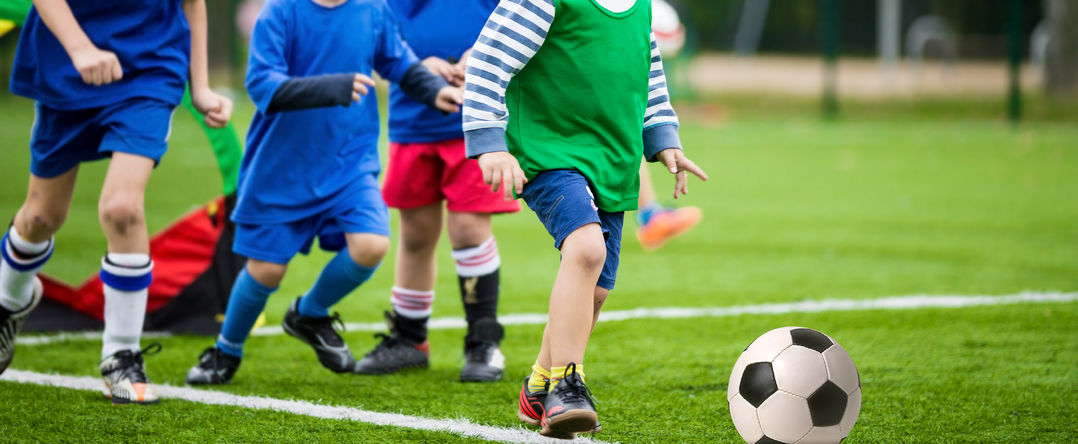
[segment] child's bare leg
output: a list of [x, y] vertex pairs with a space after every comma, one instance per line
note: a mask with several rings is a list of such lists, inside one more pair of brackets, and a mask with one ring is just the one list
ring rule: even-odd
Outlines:
[[34, 279], [50, 256], [51, 236], [60, 229], [67, 216], [77, 175], [78, 166], [54, 178], [43, 178], [31, 175], [26, 200], [13, 219], [13, 226], [0, 235], [4, 236], [5, 244], [0, 247], [10, 253], [0, 264], [0, 306], [11, 312], [16, 312], [24, 309], [32, 304]]
[[105, 307], [104, 313], [105, 325], [102, 354], [103, 358], [124, 350], [137, 351], [144, 321], [147, 302], [147, 289], [152, 278], [152, 264], [149, 254], [149, 243], [144, 212], [144, 196], [145, 188], [154, 167], [154, 159], [116, 151], [112, 156], [99, 200], [99, 220], [108, 243], [107, 254], [102, 265], [102, 280], [104, 285]]
[[108, 252], [113, 253], [149, 253], [149, 245], [144, 212], [144, 194], [146, 185], [154, 166], [154, 160], [141, 156], [117, 152], [112, 157], [99, 201], [99, 220], [108, 242]]
[[436, 249], [442, 227], [442, 206], [441, 202], [420, 207], [400, 211], [400, 237], [396, 262], [395, 283], [396, 287], [420, 291], [429, 291], [433, 290], [436, 277]]
[[31, 175], [26, 200], [14, 217], [13, 224], [22, 238], [29, 242], [36, 243], [48, 241], [50, 237], [58, 231], [65, 221], [68, 213], [78, 172], [77, 166], [67, 172], [52, 178], [43, 178]]
[[[610, 290], [596, 286], [595, 288], [593, 301], [594, 305], [594, 313], [590, 331], [589, 332], [589, 339], [598, 321], [599, 314], [604, 303], [609, 294]], [[541, 347], [536, 362], [545, 369], [549, 369], [551, 365], [551, 361], [549, 335], [549, 323], [543, 333]], [[583, 359], [577, 364], [583, 365]]]
[[[571, 233], [562, 243], [562, 260], [553, 288], [549, 308], [549, 317], [548, 326], [551, 362], [552, 367], [566, 366], [571, 362], [580, 363], [583, 359], [588, 337], [590, 333], [594, 317], [594, 288], [606, 260], [606, 243], [599, 224], [592, 223], [584, 226]], [[551, 375], [556, 378], [561, 375]]]
[[423, 344], [427, 338], [426, 324], [432, 312], [436, 274], [436, 249], [441, 234], [443, 217], [442, 203], [438, 202], [421, 207], [400, 210], [400, 235], [396, 265], [394, 286], [391, 299], [394, 309], [395, 328], [398, 334], [417, 344]]

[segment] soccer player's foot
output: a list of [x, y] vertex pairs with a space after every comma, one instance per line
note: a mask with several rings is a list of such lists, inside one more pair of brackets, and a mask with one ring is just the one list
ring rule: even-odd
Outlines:
[[396, 326], [395, 317], [392, 313], [387, 312], [386, 317], [390, 330], [390, 334], [378, 333], [374, 336], [381, 338], [381, 342], [370, 352], [365, 355], [356, 365], [355, 372], [361, 374], [387, 374], [411, 368], [427, 368], [429, 364], [429, 341], [418, 343], [402, 336]]
[[239, 367], [241, 360], [240, 358], [225, 353], [215, 347], [210, 347], [203, 351], [199, 358], [198, 364], [191, 368], [188, 372], [186, 378], [186, 382], [192, 385], [221, 384], [225, 384], [229, 383]]
[[504, 335], [504, 328], [493, 318], [482, 318], [469, 325], [469, 332], [465, 340], [465, 354], [466, 362], [461, 371], [460, 378], [461, 382], [489, 382], [501, 380], [505, 366], [505, 359], [499, 347], [500, 342]]
[[338, 373], [351, 372], [355, 367], [355, 360], [347, 345], [334, 327], [334, 323], [339, 324], [343, 331], [343, 323], [337, 313], [325, 318], [310, 317], [301, 315], [298, 311], [299, 297], [290, 306], [285, 315], [282, 326], [286, 333], [304, 342], [313, 348], [320, 363], [326, 368]]
[[540, 427], [540, 423], [544, 410], [544, 402], [548, 392], [546, 388], [539, 390], [529, 391], [529, 381], [530, 377], [525, 377], [518, 402], [518, 418], [523, 422], [532, 426]]
[[155, 354], [161, 350], [161, 345], [156, 343], [141, 350], [121, 350], [103, 359], [99, 367], [106, 387], [106, 396], [111, 398], [112, 404], [153, 404], [158, 402], [158, 397], [150, 384], [143, 360], [143, 356]]
[[39, 279], [35, 277], [33, 282], [32, 297], [30, 302], [27, 306], [15, 311], [8, 310], [0, 305], [0, 374], [2, 374], [10, 364], [13, 358], [16, 336], [20, 331], [28, 315], [34, 310], [41, 300], [43, 295], [42, 285]]
[[646, 222], [639, 227], [636, 232], [638, 240], [645, 250], [654, 250], [660, 248], [668, 241], [687, 232], [697, 224], [702, 219], [702, 211], [697, 207], [690, 206], [678, 208], [661, 208], [655, 209]]
[[577, 372], [575, 363], [570, 363], [567, 367], [563, 377], [559, 382], [551, 381], [551, 387], [544, 401], [544, 410], [540, 423], [541, 427], [540, 434], [554, 438], [567, 439], [574, 439], [577, 433], [586, 433], [596, 431], [598, 424], [598, 417], [590, 392]]

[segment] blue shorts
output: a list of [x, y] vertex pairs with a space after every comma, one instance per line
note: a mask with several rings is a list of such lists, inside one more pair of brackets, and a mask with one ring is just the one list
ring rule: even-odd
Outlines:
[[521, 196], [539, 218], [555, 241], [555, 247], [560, 250], [562, 243], [567, 236], [579, 228], [591, 223], [599, 223], [605, 238], [607, 251], [605, 264], [596, 286], [610, 290], [614, 288], [619, 263], [624, 212], [606, 212], [598, 208], [594, 202], [594, 196], [588, 181], [582, 174], [574, 170], [552, 170], [543, 172], [526, 184]]
[[51, 108], [38, 102], [36, 106], [36, 115], [31, 137], [31, 173], [38, 177], [49, 178], [59, 176], [83, 162], [110, 157], [113, 152], [121, 152], [147, 157], [159, 163], [167, 148], [174, 106], [162, 101], [146, 98], [135, 98], [104, 107], [75, 110], [60, 110]]
[[281, 223], [259, 224], [236, 223], [233, 251], [246, 257], [271, 263], [286, 264], [298, 253], [308, 254], [315, 238], [319, 238], [319, 246], [325, 251], [339, 251], [347, 246], [344, 233], [366, 233], [390, 236], [388, 209], [382, 198], [378, 183], [378, 172], [363, 177], [363, 188], [324, 212], [301, 220]]

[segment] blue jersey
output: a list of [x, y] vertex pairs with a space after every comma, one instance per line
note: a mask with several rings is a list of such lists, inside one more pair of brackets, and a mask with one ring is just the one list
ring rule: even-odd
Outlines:
[[358, 194], [361, 176], [380, 170], [377, 148], [380, 123], [376, 96], [373, 92], [347, 107], [336, 106], [295, 111], [268, 112], [277, 88], [290, 79], [327, 74], [356, 73], [371, 75], [373, 70], [392, 82], [398, 82], [418, 59], [401, 38], [394, 18], [384, 0], [351, 0], [334, 7], [326, 7], [309, 0], [270, 0], [264, 6], [253, 30], [246, 79], [247, 91], [257, 108], [247, 135], [247, 145], [239, 176], [238, 201], [232, 217], [237, 222], [250, 224], [292, 222], [316, 215]]
[[147, 97], [177, 105], [183, 96], [189, 68], [190, 31], [179, 0], [86, 0], [69, 2], [74, 16], [91, 41], [100, 49], [115, 52], [123, 72], [122, 80], [107, 85], [95, 86], [84, 83], [64, 48], [42, 21], [35, 8], [31, 9], [21, 33], [12, 70], [10, 91], [36, 100], [54, 109], [69, 110], [104, 107], [135, 97]]
[[[459, 59], [464, 52], [472, 47], [487, 20], [498, 4], [498, 0], [395, 0], [390, 3], [399, 21], [402, 34], [420, 59], [433, 56], [444, 59]], [[446, 115], [407, 96], [395, 84], [390, 86], [389, 129], [390, 140], [402, 143], [421, 143], [463, 138], [460, 114]]]

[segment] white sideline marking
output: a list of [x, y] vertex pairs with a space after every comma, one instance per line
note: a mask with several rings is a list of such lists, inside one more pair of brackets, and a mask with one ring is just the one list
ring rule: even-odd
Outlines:
[[[517, 443], [563, 443], [567, 441], [542, 437], [535, 431], [519, 428], [506, 428], [475, 424], [465, 419], [434, 419], [391, 413], [374, 412], [350, 407], [321, 405], [304, 401], [286, 400], [255, 396], [244, 396], [223, 392], [155, 384], [157, 392], [161, 398], [178, 399], [203, 404], [232, 406], [263, 410], [271, 410], [325, 419], [348, 420], [383, 426], [392, 426], [412, 429], [453, 433], [463, 436], [495, 441]], [[8, 369], [0, 378], [5, 381], [101, 392], [104, 385], [99, 378], [67, 376]], [[580, 437], [575, 442], [603, 443], [603, 442]]]
[[[1039, 292], [1028, 291], [1015, 294], [997, 296], [985, 295], [915, 295], [869, 299], [837, 299], [720, 307], [663, 307], [601, 312], [599, 322], [639, 319], [669, 319], [707, 317], [727, 317], [748, 314], [769, 314], [812, 313], [840, 311], [889, 310], [908, 310], [926, 308], [957, 308], [981, 306], [1048, 303], [1061, 303], [1078, 301], [1078, 292]], [[17, 338], [18, 345], [38, 345], [64, 341], [97, 340], [101, 338], [101, 332], [77, 332], [45, 336], [26, 336]], [[547, 322], [547, 314], [525, 313], [498, 316], [502, 325], [541, 325]], [[428, 328], [433, 330], [466, 328], [466, 320], [458, 318], [436, 318], [429, 322]], [[370, 323], [346, 323], [346, 331], [386, 331], [386, 325], [380, 322]], [[253, 336], [268, 336], [284, 334], [280, 326], [265, 326], [254, 331]], [[168, 333], [146, 333], [143, 337], [168, 337]]]

